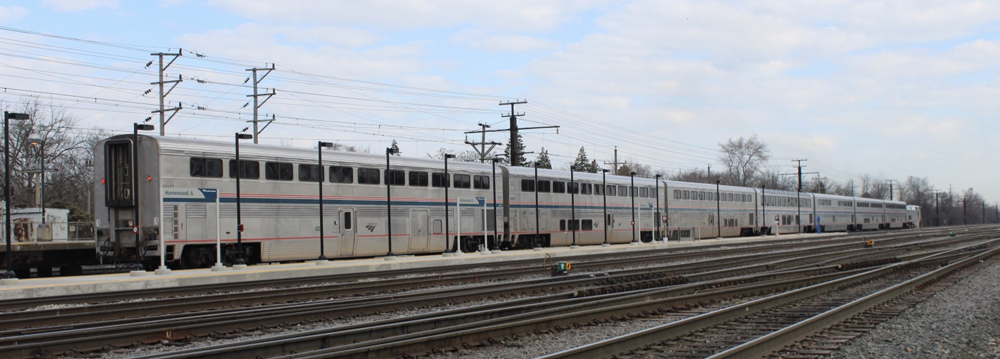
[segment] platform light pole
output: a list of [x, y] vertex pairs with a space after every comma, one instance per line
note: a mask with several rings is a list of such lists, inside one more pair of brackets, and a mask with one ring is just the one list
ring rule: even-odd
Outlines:
[[242, 133], [235, 133], [236, 186], [237, 227], [237, 259], [234, 264], [234, 268], [245, 268], [246, 262], [243, 256], [242, 238], [242, 234], [244, 227], [241, 220], [241, 194], [240, 181], [243, 167], [240, 158], [240, 141], [246, 139], [253, 139], [253, 135]]
[[133, 273], [144, 273], [145, 271], [142, 262], [140, 240], [140, 204], [138, 192], [139, 173], [137, 164], [138, 152], [138, 130], [149, 131], [154, 129], [154, 125], [134, 123], [133, 130], [133, 140], [132, 163], [133, 174], [132, 183], [133, 183], [132, 194], [134, 206], [134, 225], [132, 229], [135, 237], [135, 251], [136, 261], [134, 265]]
[[391, 183], [390, 156], [399, 152], [397, 147], [388, 147], [386, 150], [386, 173], [385, 177], [386, 187], [387, 221], [387, 237], [388, 251], [386, 255], [386, 260], [390, 260], [395, 258], [392, 248], [392, 241], [391, 205]]
[[[766, 207], [767, 203], [766, 198], [766, 186], [762, 184], [761, 189], [761, 201], [762, 215], [761, 213], [762, 218], [758, 218], [762, 226], [766, 226], [767, 224]], [[765, 235], [763, 229], [761, 229], [761, 235]]]
[[325, 174], [322, 162], [322, 154], [323, 148], [333, 148], [333, 143], [330, 142], [318, 141], [317, 147], [318, 151], [318, 163], [317, 161], [319, 175], [318, 180], [318, 192], [319, 214], [320, 253], [318, 259], [320, 261], [326, 261], [325, 252], [324, 213], [323, 187], [325, 180]]
[[497, 190], [498, 182], [496, 178], [496, 163], [501, 159], [498, 157], [491, 158], [492, 166], [492, 176], [493, 184], [492, 182], [493, 196], [493, 206], [494, 212], [493, 216], [494, 222], [494, 239], [489, 249], [491, 251], [499, 251], [499, 246], [498, 244], [499, 238], [497, 218], [497, 196], [496, 192]]
[[602, 186], [603, 208], [603, 217], [602, 222], [604, 222], [604, 241], [602, 245], [606, 247], [610, 245], [608, 237], [608, 230], [609, 222], [608, 224], [607, 205], [607, 195], [606, 174], [610, 171], [607, 169], [602, 169]]
[[30, 145], [39, 145], [40, 169], [39, 167], [40, 175], [40, 183], [39, 187], [40, 195], [39, 204], [41, 211], [42, 218], [41, 222], [44, 227], [46, 220], [45, 197], [45, 141], [40, 138], [29, 138], [28, 140]]
[[30, 115], [22, 113], [12, 113], [4, 111], [4, 145], [5, 179], [4, 183], [5, 203], [5, 228], [6, 250], [6, 257], [7, 269], [3, 276], [4, 281], [12, 282], [17, 280], [16, 275], [13, 269], [11, 241], [11, 216], [10, 205], [11, 201], [10, 194], [10, 182], [9, 141], [9, 120], [29, 120]]
[[716, 220], [718, 233], [716, 238], [720, 239], [722, 238], [721, 233], [721, 196], [720, 185], [721, 181], [717, 179], [716, 183], [717, 185], [717, 193], [716, 197], [717, 203], [717, 215]]
[[540, 250], [541, 248], [539, 244], [540, 238], [540, 227], [539, 204], [539, 195], [538, 168], [539, 163], [536, 160], [533, 164], [534, 170], [534, 181], [535, 203], [535, 213], [536, 235], [533, 241], [533, 250]]
[[455, 154], [444, 154], [444, 190], [445, 226], [444, 231], [446, 242], [446, 246], [444, 255], [448, 256], [452, 256], [450, 245], [451, 240], [449, 230], [449, 199], [448, 189], [450, 186], [450, 178], [448, 172], [448, 158], [455, 158]]
[[[659, 173], [654, 176], [656, 183], [655, 182], [656, 189], [655, 187], [656, 205], [655, 217], [656, 229], [656, 237], [660, 237], [662, 238], [660, 226], [660, 223], [662, 219], [660, 210], [659, 197], [659, 184], [661, 176]], [[654, 236], [653, 240], [654, 244], [657, 240]], [[664, 239], [664, 243], [666, 242]]]
[[578, 190], [575, 181], [574, 176], [575, 166], [570, 165], [570, 169], [571, 179], [570, 185], [571, 203], [571, 223], [570, 227], [572, 234], [572, 244], [570, 248], [574, 249], [579, 247], [577, 243], [576, 233], [577, 229], [575, 215], [575, 195]]
[[631, 186], [630, 184], [629, 192], [631, 199], [631, 208], [632, 218], [631, 222], [632, 230], [632, 240], [631, 244], [638, 244], [636, 237], [636, 232], [635, 209], [635, 195], [636, 190], [634, 184], [634, 178], [637, 172], [632, 171], [630, 174]]

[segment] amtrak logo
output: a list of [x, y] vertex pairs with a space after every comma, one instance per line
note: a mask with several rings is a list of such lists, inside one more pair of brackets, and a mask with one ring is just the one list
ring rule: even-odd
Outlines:
[[376, 227], [376, 224], [374, 223], [370, 223], [365, 226], [370, 232], [373, 232]]

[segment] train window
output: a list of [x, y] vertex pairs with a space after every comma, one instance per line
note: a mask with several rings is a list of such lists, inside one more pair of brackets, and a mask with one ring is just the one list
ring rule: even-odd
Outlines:
[[626, 186], [619, 186], [618, 191], [618, 196], [629, 196], [628, 191], [628, 187]]
[[699, 192], [698, 193], [698, 200], [705, 201], [706, 199], [706, 192], [702, 191], [701, 191]]
[[552, 192], [555, 193], [566, 193], [566, 184], [565, 182], [557, 181], [553, 181], [552, 184]]
[[428, 186], [428, 173], [424, 172], [411, 171], [409, 174], [409, 186], [417, 186], [424, 187]]
[[438, 219], [434, 219], [432, 225], [433, 233], [436, 234], [442, 234], [443, 232], [443, 224], [442, 220]]
[[560, 231], [566, 231], [566, 220], [562, 219], [564, 220], [560, 220], [559, 223]]
[[593, 220], [587, 219], [583, 219], [582, 222], [582, 230], [585, 231], [593, 230]]
[[631, 196], [634, 197], [639, 197], [639, 192], [637, 187], [633, 186], [629, 188], [631, 188]]
[[[259, 179], [260, 172], [259, 163], [256, 161], [240, 160], [240, 169], [239, 174], [241, 179]], [[229, 168], [230, 178], [236, 178], [236, 160], [229, 160]]]
[[312, 165], [300, 164], [298, 167], [298, 173], [299, 181], [308, 182], [323, 182], [323, 173], [321, 165]]
[[683, 199], [686, 200], [690, 199], [690, 191], [686, 190], [684, 190], [683, 193]]
[[593, 194], [596, 195], [602, 195], [603, 191], [602, 193], [604, 187], [601, 185], [593, 185]]
[[405, 171], [401, 170], [387, 170], [386, 181], [391, 185], [405, 185], [405, 181], [406, 177], [405, 175]]
[[381, 171], [377, 169], [367, 168], [358, 168], [358, 184], [373, 184], [378, 185], [381, 181], [380, 179]]
[[353, 183], [353, 168], [349, 167], [335, 166], [329, 166], [329, 181], [332, 183]]
[[522, 179], [521, 182], [521, 188], [523, 192], [534, 192], [534, 181], [530, 179]]
[[673, 194], [675, 199], [681, 199], [681, 191], [679, 190], [673, 190]]
[[538, 181], [537, 190], [539, 192], [546, 193], [551, 191], [551, 182], [547, 180], [540, 180]]
[[214, 158], [190, 158], [190, 176], [195, 177], [206, 177], [221, 178], [223, 174], [222, 160]]
[[452, 176], [455, 188], [471, 188], [471, 175], [463, 174], [456, 174]]
[[580, 192], [579, 190], [580, 184], [575, 182], [569, 184], [568, 192], [571, 193], [575, 194], [579, 194]]
[[734, 194], [732, 193], [730, 193], [727, 195], [728, 199], [729, 202], [733, 202], [734, 200]]
[[479, 175], [473, 177], [473, 187], [477, 189], [490, 189], [490, 178], [487, 176], [477, 176]]
[[616, 196], [617, 194], [617, 187], [613, 185], [609, 185], [608, 187], [607, 185], [607, 196]]
[[431, 173], [431, 183], [432, 187], [437, 187], [442, 188], [448, 186], [450, 187], [445, 173]]
[[580, 192], [583, 194], [588, 194], [588, 195], [593, 193], [592, 189], [595, 187], [593, 185], [588, 183], [583, 183], [585, 184], [581, 184], [582, 191]]
[[352, 213], [350, 212], [344, 212], [343, 226], [345, 230], [351, 230], [352, 228]]
[[288, 181], [293, 180], [293, 166], [291, 163], [277, 162], [265, 162], [265, 179], [270, 180], [279, 180]]
[[649, 197], [649, 188], [640, 188], [640, 197]]

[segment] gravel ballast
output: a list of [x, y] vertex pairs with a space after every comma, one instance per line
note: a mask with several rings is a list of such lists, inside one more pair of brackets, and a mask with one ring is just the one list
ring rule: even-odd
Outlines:
[[989, 263], [973, 270], [978, 270], [962, 280], [912, 308], [906, 310], [903, 314], [880, 325], [870, 332], [862, 335], [841, 348], [832, 358], [1000, 358], [1000, 259], [992, 259]]

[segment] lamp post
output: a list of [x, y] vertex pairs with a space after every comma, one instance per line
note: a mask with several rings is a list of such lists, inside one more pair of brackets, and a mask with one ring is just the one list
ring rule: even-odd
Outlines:
[[324, 213], [323, 186], [325, 178], [325, 174], [322, 162], [322, 152], [323, 148], [332, 148], [334, 144], [330, 142], [318, 141], [317, 147], [318, 151], [318, 170], [319, 174], [318, 181], [318, 193], [319, 215], [320, 253], [318, 259], [321, 263], [327, 260], [325, 256], [325, 244], [324, 221]]
[[571, 181], [570, 183], [571, 205], [571, 223], [570, 227], [572, 234], [572, 244], [570, 248], [580, 248], [577, 244], [576, 231], [577, 229], [575, 215], [575, 194], [577, 190], [575, 182], [574, 175], [575, 166], [570, 166]]
[[534, 181], [535, 203], [535, 213], [536, 235], [533, 241], [533, 250], [539, 250], [542, 248], [539, 246], [540, 234], [540, 230], [539, 223], [540, 225], [539, 208], [539, 193], [538, 170], [538, 163], [537, 161], [533, 163], [534, 171]]
[[4, 183], [5, 203], [5, 229], [7, 270], [2, 277], [4, 281], [12, 282], [17, 280], [15, 272], [13, 270], [12, 259], [11, 236], [11, 226], [10, 205], [11, 201], [10, 194], [10, 187], [9, 136], [9, 120], [28, 120], [30, 115], [21, 113], [12, 113], [4, 111], [4, 147], [5, 179]]
[[135, 261], [133, 272], [145, 272], [142, 262], [140, 242], [140, 204], [138, 192], [139, 173], [137, 164], [138, 150], [138, 130], [149, 131], [154, 129], [153, 125], [134, 123], [133, 140], [132, 165], [133, 172], [132, 181], [133, 185], [132, 192], [134, 207], [134, 225], [132, 229], [135, 237], [135, 249], [136, 263]]
[[[767, 225], [766, 204], [767, 206], [766, 193], [766, 186], [762, 184], [761, 189], [761, 204], [762, 212], [760, 221], [762, 227]], [[765, 234], [762, 228], [761, 230], [761, 235]]]
[[716, 180], [717, 188], [717, 193], [716, 197], [717, 203], [717, 215], [716, 219], [718, 235], [717, 236], [718, 239], [721, 239], [721, 203], [720, 180]]
[[41, 210], [42, 219], [41, 222], [43, 226], [46, 222], [45, 197], [45, 141], [40, 138], [29, 138], [29, 144], [39, 146], [40, 164], [39, 172], [40, 170], [40, 196], [39, 203]]
[[[660, 225], [660, 221], [662, 220], [660, 211], [659, 200], [659, 180], [661, 176], [659, 173], [654, 176], [656, 183], [655, 182], [656, 209], [655, 213], [656, 219], [655, 218], [656, 228], [656, 236], [661, 236]], [[653, 240], [654, 244], [656, 242], [656, 238], [654, 236]]]
[[499, 240], [498, 225], [496, 220], [497, 216], [497, 200], [496, 193], [498, 184], [496, 178], [496, 164], [500, 159], [497, 157], [493, 157], [491, 160], [492, 164], [493, 192], [493, 206], [494, 212], [493, 216], [494, 220], [494, 238], [492, 244], [489, 248], [490, 251], [500, 251], [498, 243]]
[[445, 227], [444, 231], [446, 242], [446, 246], [444, 254], [446, 256], [453, 256], [450, 250], [450, 244], [451, 240], [449, 230], [449, 200], [448, 189], [450, 186], [450, 178], [448, 174], [448, 158], [455, 158], [455, 154], [445, 154], [444, 159], [444, 192], [445, 196], [444, 200], [445, 214]]
[[607, 197], [606, 193], [607, 191], [606, 178], [606, 174], [610, 171], [607, 169], [602, 169], [602, 185], [603, 207], [603, 212], [604, 230], [604, 241], [602, 245], [605, 247], [610, 246], [608, 239], [608, 225], [609, 227], [607, 212]]
[[254, 137], [249, 134], [239, 133], [235, 133], [236, 184], [236, 196], [237, 218], [237, 259], [234, 265], [234, 268], [245, 268], [246, 262], [243, 257], [242, 234], [244, 228], [241, 219], [241, 199], [240, 180], [242, 173], [242, 164], [240, 161], [240, 140], [251, 139]]
[[631, 244], [638, 244], [636, 237], [635, 204], [635, 195], [636, 190], [634, 184], [634, 178], [637, 172], [631, 171], [630, 174], [631, 186], [630, 184], [629, 192], [631, 199], [631, 209], [632, 217], [631, 221], [632, 231], [632, 240]]
[[390, 155], [398, 153], [398, 149], [395, 147], [388, 147], [386, 150], [386, 173], [385, 177], [386, 187], [387, 221], [387, 237], [388, 251], [386, 255], [386, 260], [394, 259], [394, 254], [392, 250], [392, 244], [391, 239], [392, 233], [391, 210], [391, 186]]

